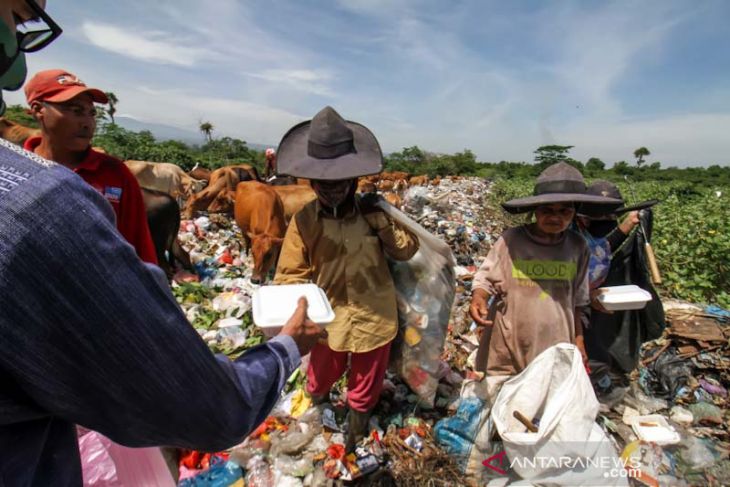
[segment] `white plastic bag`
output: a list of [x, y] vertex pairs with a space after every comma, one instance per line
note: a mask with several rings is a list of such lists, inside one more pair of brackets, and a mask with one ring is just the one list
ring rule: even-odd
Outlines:
[[438, 384], [438, 371], [453, 302], [455, 296], [454, 257], [448, 245], [434, 236], [410, 218], [386, 202], [380, 202], [379, 206], [395, 221], [416, 235], [419, 241], [419, 251], [407, 262], [388, 260], [389, 268], [395, 284], [399, 319], [399, 334], [391, 350], [391, 363], [396, 371], [419, 397], [427, 404], [433, 405]]
[[[492, 409], [493, 421], [502, 439], [512, 470], [523, 479], [541, 485], [628, 485], [619, 457], [603, 431], [595, 422], [599, 406], [583, 364], [580, 352], [574, 345], [564, 343], [550, 347], [533, 360], [524, 371], [503, 384]], [[539, 418], [539, 424], [537, 433], [530, 433], [525, 426], [512, 415], [516, 410], [529, 420]]]

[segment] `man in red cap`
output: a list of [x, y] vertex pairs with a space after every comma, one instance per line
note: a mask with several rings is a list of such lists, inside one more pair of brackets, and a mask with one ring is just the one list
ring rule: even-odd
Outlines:
[[38, 72], [25, 86], [25, 94], [32, 114], [40, 124], [42, 136], [29, 138], [23, 147], [49, 160], [54, 161], [74, 171], [105, 197], [115, 211], [117, 228], [129, 243], [133, 245], [140, 258], [147, 262], [157, 264], [155, 248], [150, 234], [140, 187], [134, 176], [120, 160], [94, 150], [90, 146], [96, 127], [96, 112], [95, 103], [106, 104], [109, 98], [101, 90], [87, 87], [78, 77], [64, 70], [57, 69]]

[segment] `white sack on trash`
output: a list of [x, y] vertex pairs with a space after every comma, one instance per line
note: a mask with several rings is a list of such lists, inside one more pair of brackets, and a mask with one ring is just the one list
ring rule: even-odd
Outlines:
[[[553, 346], [543, 352], [530, 363], [526, 369], [503, 384], [492, 409], [493, 422], [502, 440], [513, 471], [523, 479], [539, 485], [562, 485], [605, 486], [628, 485], [621, 461], [611, 443], [595, 420], [599, 406], [583, 364], [580, 352], [574, 345], [565, 343]], [[529, 419], [539, 419], [538, 431], [534, 433], [528, 432], [525, 426], [512, 416], [516, 410]]]

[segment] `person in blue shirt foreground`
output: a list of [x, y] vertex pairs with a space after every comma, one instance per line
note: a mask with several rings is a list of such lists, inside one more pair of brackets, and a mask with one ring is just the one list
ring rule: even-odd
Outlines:
[[[82, 485], [75, 424], [97, 431], [121, 444], [134, 447], [161, 445], [216, 451], [236, 445], [266, 417], [278, 398], [287, 378], [299, 366], [300, 358], [327, 335], [307, 318], [307, 302], [303, 299], [279, 336], [232, 361], [212, 354], [185, 317], [168, 288], [164, 273], [157, 267], [143, 263], [116, 229], [112, 207], [99, 193], [66, 167], [50, 162], [7, 142], [0, 141], [0, 360], [0, 477], [3, 485]], [[3, 89], [19, 90], [26, 76], [25, 53], [42, 49], [62, 32], [45, 11], [45, 0], [0, 0], [0, 83]], [[17, 26], [24, 24], [31, 30], [18, 31]]]

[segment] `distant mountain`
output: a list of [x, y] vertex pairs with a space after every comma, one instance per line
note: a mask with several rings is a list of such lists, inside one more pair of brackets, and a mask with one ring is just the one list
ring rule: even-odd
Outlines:
[[140, 131], [149, 131], [159, 140], [178, 140], [191, 145], [195, 144], [199, 145], [204, 142], [202, 134], [193, 131], [167, 125], [146, 122], [129, 117], [117, 116], [114, 121], [120, 126], [128, 130], [139, 132]]
[[[114, 121], [120, 126], [128, 130], [137, 132], [146, 130], [151, 132], [157, 140], [175, 140], [183, 142], [189, 145], [201, 145], [205, 142], [201, 133], [168, 125], [146, 122], [129, 117], [117, 116]], [[277, 145], [254, 143], [247, 142], [248, 147], [258, 151], [262, 151], [269, 147], [274, 147]]]

